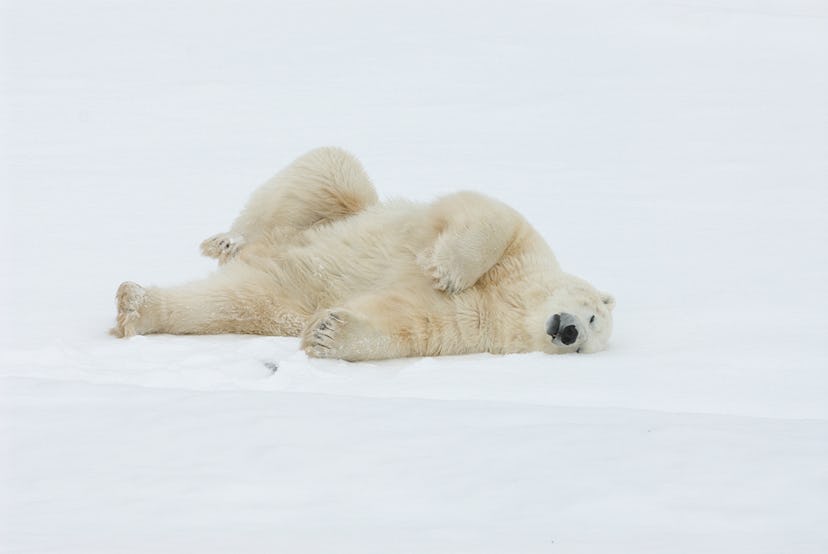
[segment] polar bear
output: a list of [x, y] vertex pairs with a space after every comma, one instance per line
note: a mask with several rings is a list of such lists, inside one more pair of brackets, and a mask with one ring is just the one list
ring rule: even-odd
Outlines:
[[201, 246], [203, 254], [218, 259], [219, 269], [206, 279], [170, 288], [144, 287], [132, 282], [122, 283], [117, 292], [117, 323], [112, 333], [119, 337], [156, 333], [189, 334], [242, 333], [301, 337], [301, 346], [309, 356], [355, 361], [414, 356], [434, 356], [487, 352], [500, 354], [536, 351], [549, 353], [596, 352], [605, 348], [611, 332], [614, 299], [578, 277], [562, 272], [550, 247], [520, 214], [501, 202], [473, 192], [459, 192], [426, 204], [397, 201], [381, 203], [361, 164], [350, 154], [338, 148], [319, 148], [300, 157], [255, 191], [229, 231], [206, 239]]

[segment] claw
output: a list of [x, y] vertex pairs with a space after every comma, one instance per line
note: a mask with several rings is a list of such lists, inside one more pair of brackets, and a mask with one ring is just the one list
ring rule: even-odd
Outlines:
[[323, 333], [318, 330], [314, 332], [314, 336], [317, 340], [321, 340], [323, 337], [329, 340], [333, 340], [333, 337], [327, 334]]

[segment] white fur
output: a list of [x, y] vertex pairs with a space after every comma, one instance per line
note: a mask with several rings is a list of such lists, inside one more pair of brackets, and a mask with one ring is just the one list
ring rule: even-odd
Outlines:
[[[257, 190], [228, 233], [217, 234], [201, 243], [203, 254], [219, 259], [221, 268], [207, 279], [167, 289], [123, 283], [118, 291], [118, 321], [113, 333], [120, 337], [153, 333], [195, 334], [230, 333], [299, 336], [308, 355], [356, 360], [485, 352], [500, 353], [538, 351], [553, 353], [603, 350], [611, 333], [613, 300], [584, 281], [562, 272], [550, 248], [522, 216], [506, 205], [471, 191], [453, 194], [426, 205], [403, 202], [378, 203], [376, 192], [358, 161], [338, 148], [320, 148], [305, 154]], [[568, 347], [552, 342], [545, 326], [552, 313], [566, 312], [578, 318], [579, 339]]]

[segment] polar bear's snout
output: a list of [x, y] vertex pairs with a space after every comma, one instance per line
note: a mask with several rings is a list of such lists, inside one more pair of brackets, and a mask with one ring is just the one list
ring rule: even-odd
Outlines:
[[547, 334], [551, 336], [554, 342], [559, 342], [567, 346], [575, 343], [579, 335], [577, 320], [572, 314], [562, 312], [562, 313], [551, 316], [547, 322]]

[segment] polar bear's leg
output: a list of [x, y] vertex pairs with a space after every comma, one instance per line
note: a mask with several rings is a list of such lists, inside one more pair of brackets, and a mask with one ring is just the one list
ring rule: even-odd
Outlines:
[[222, 233], [206, 239], [201, 245], [202, 253], [223, 262], [233, 258], [244, 245], [261, 240], [283, 240], [313, 226], [333, 221], [354, 214], [378, 202], [377, 194], [362, 166], [356, 158], [339, 148], [326, 147], [313, 150], [301, 156], [255, 191], [228, 233]]
[[302, 335], [301, 346], [309, 356], [324, 358], [336, 358], [352, 361], [383, 359], [399, 357], [449, 355], [481, 351], [479, 344], [479, 321], [476, 312], [451, 301], [448, 296], [430, 290], [405, 292], [399, 291], [366, 296], [336, 308], [321, 310], [312, 316]]
[[504, 256], [509, 253], [510, 245], [516, 243], [522, 232], [528, 231], [528, 225], [518, 213], [506, 205], [477, 193], [461, 192], [440, 199], [431, 206], [431, 216], [438, 235], [433, 245], [418, 255], [418, 262], [425, 274], [431, 278], [434, 288], [451, 294], [460, 292], [472, 286]]
[[272, 277], [247, 267], [231, 265], [204, 280], [170, 288], [144, 287], [132, 282], [125, 282], [119, 288], [116, 296], [118, 312], [116, 326], [112, 330], [112, 334], [118, 337], [158, 333], [179, 334], [213, 334], [236, 333], [290, 336], [297, 336], [304, 327], [305, 319], [289, 309], [273, 294]]

